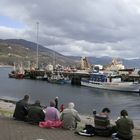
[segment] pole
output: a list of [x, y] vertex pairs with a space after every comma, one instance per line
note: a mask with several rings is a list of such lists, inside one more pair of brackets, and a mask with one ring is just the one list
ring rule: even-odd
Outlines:
[[37, 63], [36, 61], [37, 70], [39, 68], [38, 63], [38, 34], [39, 26], [39, 22], [35, 23], [37, 24], [37, 43], [36, 41], [37, 47]]

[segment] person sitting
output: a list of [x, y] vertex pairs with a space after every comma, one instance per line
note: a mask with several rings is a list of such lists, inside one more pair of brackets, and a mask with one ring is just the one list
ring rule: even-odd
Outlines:
[[61, 104], [60, 108], [60, 112], [63, 112], [64, 108], [64, 104]]
[[55, 103], [52, 101], [50, 101], [50, 107], [48, 107], [44, 110], [45, 114], [45, 121], [44, 122], [40, 122], [39, 125], [41, 128], [61, 128], [62, 126], [62, 122], [60, 120], [60, 115], [59, 111], [55, 108]]
[[28, 111], [27, 120], [29, 123], [34, 124], [39, 124], [39, 122], [44, 121], [45, 115], [42, 108], [40, 104], [40, 101], [38, 100], [37, 99], [33, 105], [32, 104]]
[[102, 136], [110, 136], [111, 135], [113, 130], [112, 131], [112, 126], [110, 124], [109, 116], [110, 112], [111, 112], [109, 108], [103, 108], [102, 112], [100, 114], [96, 114], [94, 118], [95, 131], [95, 135]]
[[110, 109], [108, 108], [104, 108], [100, 114], [93, 113], [94, 115], [94, 126], [89, 124], [90, 125], [85, 125], [85, 127], [82, 131], [78, 132], [78, 134], [86, 136], [92, 136], [96, 135], [101, 136], [111, 136], [112, 132], [112, 125], [111, 127], [109, 117]]
[[128, 112], [126, 110], [122, 110], [120, 113], [120, 118], [116, 121], [117, 133], [115, 134], [113, 134], [114, 139], [128, 140], [132, 140], [133, 138], [133, 134], [132, 129], [134, 129], [134, 125], [132, 120], [129, 118], [128, 117]]
[[76, 129], [77, 125], [78, 124], [76, 123], [81, 121], [80, 117], [78, 113], [74, 108], [74, 106], [75, 106], [73, 102], [71, 102], [68, 104], [68, 108], [64, 109], [62, 113], [61, 114], [60, 119], [63, 123], [62, 127], [65, 129], [67, 129], [71, 130]]
[[60, 115], [59, 111], [55, 108], [55, 103], [52, 101], [50, 101], [50, 107], [47, 107], [45, 110], [45, 121], [49, 120], [54, 121], [56, 121], [60, 119]]
[[16, 120], [26, 121], [27, 112], [29, 105], [28, 103], [29, 99], [29, 95], [25, 95], [23, 99], [18, 101], [16, 104], [16, 105], [13, 116]]

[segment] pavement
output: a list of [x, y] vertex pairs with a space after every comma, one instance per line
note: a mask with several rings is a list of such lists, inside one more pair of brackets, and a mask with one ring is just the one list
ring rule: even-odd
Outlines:
[[12, 118], [8, 117], [6, 117], [0, 116], [0, 140], [111, 140], [111, 138], [95, 137], [97, 136], [90, 137], [82, 136], [75, 134], [73, 130], [66, 130], [58, 128], [47, 129], [45, 128], [41, 128], [38, 126], [32, 125], [25, 122], [13, 120]]
[[[104, 137], [92, 136], [94, 137], [81, 136], [77, 134], [75, 134], [73, 130], [66, 130], [58, 128], [46, 129], [48, 128], [40, 128], [39, 126], [28, 124], [27, 122], [17, 121], [10, 117], [0, 116], [0, 140], [113, 140], [110, 138]], [[134, 131], [134, 136], [133, 140], [140, 140], [140, 129], [138, 129]]]

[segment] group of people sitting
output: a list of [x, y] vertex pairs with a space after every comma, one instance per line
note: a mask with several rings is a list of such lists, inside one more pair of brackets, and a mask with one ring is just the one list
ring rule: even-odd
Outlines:
[[[59, 111], [57, 105], [58, 107], [58, 102], [57, 97], [54, 101], [50, 101], [50, 106], [47, 107], [43, 109], [41, 105], [39, 100], [36, 100], [34, 104], [30, 105], [29, 106], [28, 100], [29, 102], [29, 96], [25, 95], [23, 99], [17, 102], [13, 116], [16, 120], [26, 121], [32, 124], [36, 124], [43, 128], [62, 128], [70, 130], [75, 130], [77, 127], [77, 123], [81, 121], [80, 115], [78, 113], [74, 108], [74, 106], [75, 106], [73, 102], [68, 103], [68, 107], [63, 110], [61, 110], [62, 112]], [[115, 123], [117, 124], [113, 126], [113, 125], [110, 124], [109, 116], [110, 112], [111, 112], [109, 108], [104, 108], [101, 113], [97, 114], [98, 113], [94, 114], [94, 126], [92, 125], [85, 125], [85, 127], [80, 131], [76, 131], [77, 134], [88, 136], [98, 135], [99, 136], [110, 136], [112, 135], [113, 140], [120, 140], [118, 139], [125, 140], [131, 140], [133, 139], [133, 135], [132, 130], [134, 127], [133, 121], [128, 117], [128, 114], [126, 110], [122, 110], [120, 113], [120, 116]]]
[[133, 134], [132, 129], [134, 129], [134, 125], [132, 120], [128, 117], [128, 112], [125, 110], [121, 110], [120, 115], [113, 126], [110, 122], [109, 116], [110, 112], [111, 112], [109, 108], [103, 108], [102, 112], [98, 114], [94, 114], [94, 126], [90, 125], [85, 125], [85, 128], [81, 131], [77, 132], [78, 134], [86, 136], [93, 136], [93, 135], [109, 137], [110, 135], [115, 140], [132, 140], [133, 138]]
[[59, 128], [63, 128], [73, 130], [71, 129], [76, 129], [77, 123], [79, 121], [81, 121], [80, 117], [78, 113], [74, 108], [74, 103], [72, 102], [69, 103], [67, 108], [64, 109], [62, 105], [61, 110], [60, 112], [58, 109], [58, 102], [57, 98], [53, 101], [54, 100], [50, 101], [50, 106], [46, 107], [47, 108], [42, 108], [42, 107], [39, 100], [36, 100], [34, 104], [30, 105], [29, 106], [28, 100], [29, 102], [29, 96], [27, 95], [25, 95], [23, 99], [17, 102], [16, 105], [15, 110], [13, 116], [16, 120], [19, 120], [28, 122], [32, 124], [37, 124], [41, 127], [52, 128], [52, 127]]

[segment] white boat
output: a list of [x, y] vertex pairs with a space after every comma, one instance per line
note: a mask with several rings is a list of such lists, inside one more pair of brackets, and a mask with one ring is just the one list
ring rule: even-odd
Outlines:
[[109, 90], [121, 91], [128, 92], [140, 92], [140, 84], [135, 82], [123, 82], [122, 83], [121, 78], [111, 77], [107, 77], [106, 75], [97, 73], [92, 73], [91, 75], [90, 73], [90, 78], [88, 79], [81, 80], [81, 85], [95, 88]]

